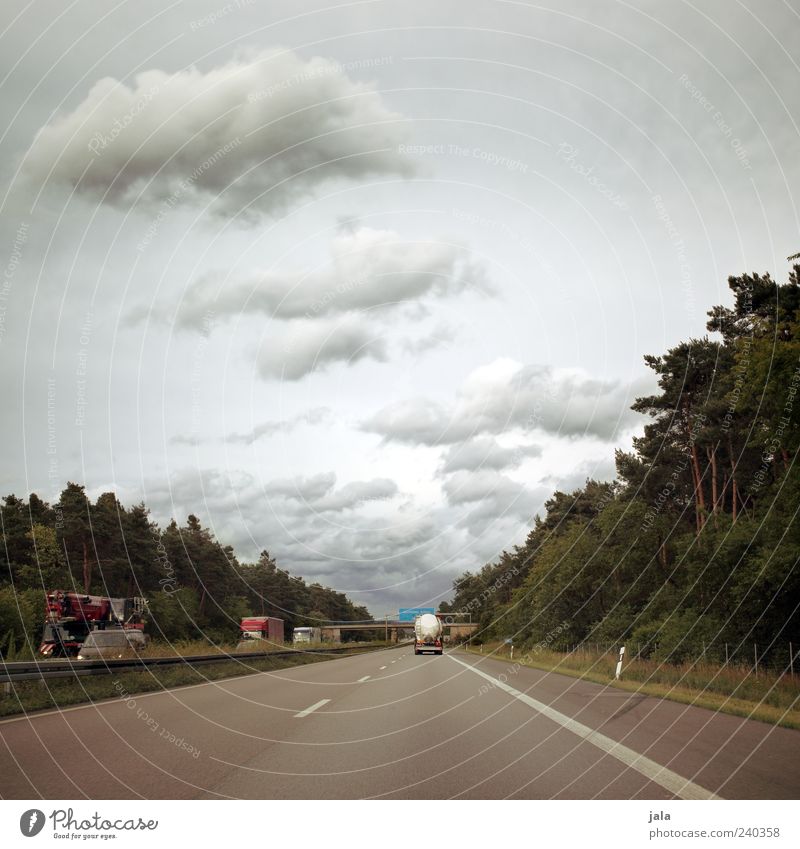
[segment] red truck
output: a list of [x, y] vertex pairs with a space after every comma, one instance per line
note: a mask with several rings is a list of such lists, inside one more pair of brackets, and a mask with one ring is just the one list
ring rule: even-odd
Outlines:
[[241, 620], [240, 627], [240, 638], [243, 643], [260, 640], [281, 644], [284, 640], [284, 621], [279, 618], [264, 616], [246, 617]]
[[146, 608], [146, 600], [142, 598], [113, 598], [56, 590], [46, 594], [46, 615], [40, 652], [44, 656], [77, 656], [86, 637], [94, 630], [129, 629], [144, 630], [143, 618]]

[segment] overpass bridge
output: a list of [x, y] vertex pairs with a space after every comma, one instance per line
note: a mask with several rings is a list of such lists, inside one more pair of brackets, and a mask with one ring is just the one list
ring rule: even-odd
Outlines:
[[[362, 631], [382, 632], [386, 641], [397, 642], [403, 637], [413, 638], [414, 628], [414, 622], [386, 617], [369, 622], [343, 622], [321, 626], [321, 637], [327, 641], [340, 642], [342, 633]], [[467, 639], [478, 630], [478, 623], [457, 618], [463, 614], [436, 613], [442, 623], [445, 635], [449, 635], [452, 641]]]

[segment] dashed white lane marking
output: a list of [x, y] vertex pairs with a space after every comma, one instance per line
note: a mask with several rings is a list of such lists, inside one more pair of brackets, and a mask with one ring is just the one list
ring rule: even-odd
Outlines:
[[680, 798], [687, 799], [717, 799], [721, 798], [709, 790], [698, 785], [639, 753], [558, 711], [551, 707], [530, 697], [492, 676], [468, 664], [449, 655], [450, 659], [489, 681], [496, 687], [501, 689], [560, 725], [638, 772]]
[[301, 718], [306, 716], [310, 714], [318, 709], [330, 701], [330, 699], [323, 699], [305, 709], [295, 714], [295, 718]]
[[358, 679], [357, 683], [361, 683], [366, 681], [371, 677], [368, 675]]
[[382, 666], [378, 669], [382, 670], [387, 668], [386, 666]]

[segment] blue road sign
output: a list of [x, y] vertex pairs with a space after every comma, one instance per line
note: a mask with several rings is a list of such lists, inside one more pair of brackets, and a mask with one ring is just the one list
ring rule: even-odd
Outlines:
[[399, 621], [405, 621], [412, 622], [419, 616], [426, 613], [435, 614], [435, 608], [429, 607], [421, 607], [417, 608], [399, 608]]

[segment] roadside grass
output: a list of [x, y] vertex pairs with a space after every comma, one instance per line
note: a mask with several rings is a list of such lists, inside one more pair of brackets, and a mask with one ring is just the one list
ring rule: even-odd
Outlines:
[[[233, 660], [208, 663], [194, 667], [189, 664], [165, 667], [148, 667], [141, 670], [98, 675], [11, 682], [9, 694], [0, 688], [0, 717], [42, 710], [61, 708], [72, 705], [118, 698], [127, 698], [136, 694], [158, 691], [183, 686], [277, 670], [350, 656], [346, 653], [331, 655], [317, 655], [304, 650], [288, 656], [272, 657], [267, 651], [263, 658], [249, 658], [238, 661]], [[207, 645], [205, 651], [196, 651], [195, 654], [212, 654]], [[384, 644], [369, 644], [376, 649], [382, 648]]]
[[[747, 667], [696, 662], [674, 665], [629, 656], [623, 664], [621, 679], [615, 680], [617, 655], [583, 651], [560, 653], [538, 648], [515, 647], [515, 658], [511, 660], [509, 647], [501, 643], [484, 644], [482, 656], [582, 679], [628, 691], [666, 699], [795, 729], [800, 729], [800, 679], [768, 670], [760, 670], [757, 676]], [[468, 653], [481, 655], [477, 647], [467, 647]]]
[[202, 640], [188, 640], [169, 642], [151, 640], [146, 647], [138, 652], [138, 656], [145, 658], [176, 657], [189, 657], [197, 655], [228, 654], [232, 655], [246, 653], [252, 653], [262, 651], [266, 654], [276, 652], [291, 650], [303, 651], [346, 646], [347, 644], [327, 642], [294, 644], [290, 643], [274, 643], [258, 640], [236, 642], [228, 644], [211, 644]]

